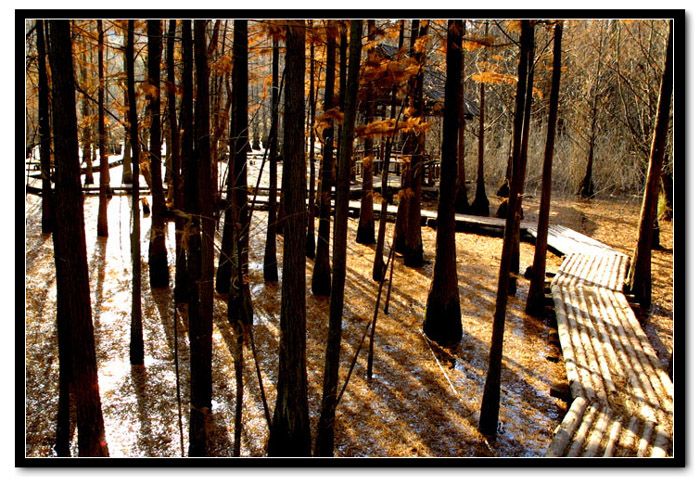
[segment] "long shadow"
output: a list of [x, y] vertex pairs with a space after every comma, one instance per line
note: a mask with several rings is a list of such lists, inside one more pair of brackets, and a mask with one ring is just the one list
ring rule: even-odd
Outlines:
[[100, 327], [101, 321], [102, 308], [104, 301], [104, 289], [106, 266], [106, 253], [108, 241], [108, 237], [97, 237], [95, 241], [94, 251], [90, 261], [89, 268], [90, 282], [95, 282], [93, 290], [94, 301], [92, 306], [94, 327], [96, 332]]
[[138, 366], [131, 366], [131, 376], [135, 395], [137, 402], [136, 411], [140, 426], [140, 433], [138, 434], [137, 443], [140, 450], [145, 452], [147, 456], [152, 457], [158, 455], [158, 450], [152, 446], [156, 442], [151, 425], [151, 420], [149, 416], [149, 410], [153, 410], [153, 396], [147, 393], [149, 380], [149, 373], [146, 367]]

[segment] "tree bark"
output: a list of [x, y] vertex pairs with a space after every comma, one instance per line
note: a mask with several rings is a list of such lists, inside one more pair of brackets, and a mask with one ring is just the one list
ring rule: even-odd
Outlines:
[[328, 335], [325, 359], [323, 393], [315, 450], [317, 456], [333, 456], [335, 414], [337, 391], [340, 348], [342, 333], [342, 319], [346, 270], [350, 167], [352, 159], [352, 150], [358, 89], [362, 26], [362, 20], [353, 20], [351, 24], [351, 32], [349, 52], [349, 68], [343, 113], [343, 129], [341, 134], [336, 193], [335, 220], [333, 242], [333, 269]]
[[172, 155], [172, 163], [171, 167], [172, 177], [172, 188], [173, 204], [175, 211], [176, 253], [176, 262], [174, 296], [176, 303], [183, 303], [187, 301], [187, 266], [184, 239], [185, 221], [181, 214], [184, 209], [183, 195], [182, 164], [180, 134], [177, 118], [175, 68], [175, 50], [176, 20], [170, 20], [167, 38], [167, 74], [168, 90], [167, 94], [168, 110], [168, 122], [171, 135]]
[[[382, 202], [376, 246], [375, 247], [375, 256], [373, 264], [373, 280], [379, 282], [385, 274], [384, 270], [385, 264], [383, 258], [384, 245], [386, 230], [387, 214], [387, 210], [389, 198], [388, 185], [388, 176], [391, 153], [395, 134], [393, 131], [391, 136], [387, 137], [386, 144], [383, 155], [382, 178], [381, 188], [382, 192]], [[396, 120], [396, 87], [392, 86], [392, 92], [390, 118]], [[404, 21], [400, 19], [400, 26], [398, 46], [399, 53], [403, 46], [403, 41]]]
[[97, 235], [104, 237], [108, 236], [108, 222], [107, 213], [109, 182], [109, 167], [107, 155], [107, 143], [106, 137], [104, 96], [105, 88], [104, 65], [104, 33], [101, 20], [97, 20], [98, 44], [98, 140], [100, 155], [100, 173], [99, 196], [97, 230]]
[[652, 227], [656, 218], [656, 211], [658, 199], [660, 177], [663, 165], [667, 137], [673, 87], [673, 24], [669, 21], [666, 57], [663, 76], [658, 101], [655, 127], [644, 195], [638, 228], [638, 239], [636, 249], [631, 263], [627, 281], [631, 291], [641, 306], [648, 309], [651, 305], [652, 290], [651, 271], [652, 249]]
[[[370, 245], [376, 242], [375, 236], [374, 213], [373, 207], [374, 199], [374, 189], [373, 185], [374, 169], [374, 164], [373, 141], [371, 136], [365, 138], [364, 143], [364, 156], [362, 162], [362, 194], [359, 220], [356, 237], [356, 242], [362, 244]], [[375, 110], [374, 94], [371, 83], [368, 83], [365, 88], [365, 123], [368, 124], [374, 120]], [[376, 36], [374, 20], [367, 20], [367, 26], [368, 32], [367, 39], [369, 43], [373, 42]], [[372, 63], [376, 62], [373, 48], [368, 51], [368, 62]]]
[[129, 131], [131, 142], [133, 171], [132, 204], [132, 216], [133, 224], [131, 238], [132, 268], [132, 306], [130, 336], [130, 364], [135, 365], [144, 365], [144, 350], [141, 295], [141, 240], [139, 178], [140, 145], [138, 141], [138, 119], [136, 109], [135, 78], [134, 65], [134, 20], [128, 20], [127, 39], [125, 55], [127, 78], [127, 93], [130, 109], [128, 113], [129, 119]]
[[529, 59], [533, 49], [534, 28], [530, 20], [521, 20], [521, 49], [519, 62], [513, 135], [513, 153], [511, 189], [509, 193], [508, 207], [499, 275], [488, 368], [479, 418], [479, 429], [484, 435], [491, 436], [497, 432], [500, 403], [500, 387], [506, 310], [507, 306], [513, 236], [516, 230], [521, 202], [520, 193], [525, 172], [520, 159], [520, 149], [523, 126]]
[[44, 31], [44, 21], [39, 19], [36, 21], [39, 88], [38, 112], [39, 118], [40, 151], [42, 189], [42, 233], [47, 234], [53, 231], [55, 223], [53, 207], [53, 193], [51, 181], [51, 144], [48, 79], [46, 65], [46, 45]]
[[303, 20], [289, 21], [286, 30], [286, 62], [287, 82], [285, 87], [284, 134], [284, 167], [282, 185], [286, 218], [284, 222], [284, 237], [283, 282], [281, 299], [279, 365], [276, 405], [271, 427], [267, 453], [271, 456], [309, 456], [311, 444], [306, 366], [306, 290], [304, 246], [305, 213], [304, 106], [305, 28]]
[[[412, 145], [409, 192], [406, 211], [406, 231], [404, 255], [404, 264], [409, 267], [421, 267], [424, 263], [421, 227], [421, 199], [422, 177], [425, 159], [424, 155], [425, 149], [425, 133], [409, 133], [409, 139], [413, 139]], [[424, 113], [423, 98], [423, 72], [426, 56], [424, 49], [416, 50], [414, 45], [412, 49], [414, 57], [422, 68], [412, 82], [411, 94], [412, 100], [411, 105], [414, 111], [412, 116], [422, 118]], [[412, 28], [412, 40], [415, 35], [415, 42], [428, 35], [429, 21], [414, 20]]]
[[69, 333], [72, 351], [72, 375], [76, 400], [79, 456], [108, 456], [99, 390], [94, 336], [90, 300], [90, 291], [84, 225], [83, 198], [80, 183], [80, 166], [78, 154], [78, 140], [72, 51], [69, 21], [50, 21], [50, 41], [49, 58], [52, 72], [54, 131], [54, 142], [56, 158], [56, 218], [62, 222], [53, 233], [56, 275], [58, 317], [66, 321], [58, 323], [59, 334]]
[[541, 316], [544, 309], [544, 290], [548, 233], [550, 210], [553, 156], [556, 133], [557, 117], [561, 71], [561, 50], [563, 22], [558, 20], [554, 29], [553, 65], [547, 129], [543, 164], [541, 197], [534, 258], [526, 307], [526, 313], [535, 316]]
[[263, 274], [265, 282], [278, 282], [278, 270], [276, 236], [277, 216], [277, 164], [279, 159], [278, 154], [278, 137], [279, 69], [279, 48], [277, 39], [273, 37], [271, 105], [271, 135], [268, 143], [269, 161], [269, 199], [267, 229]]
[[152, 92], [148, 98], [148, 110], [150, 121], [150, 161], [152, 204], [152, 218], [148, 260], [149, 264], [149, 278], [151, 287], [156, 288], [167, 287], [169, 283], [169, 277], [168, 258], [165, 240], [166, 227], [164, 218], [165, 208], [165, 200], [163, 190], [161, 170], [161, 146], [162, 142], [160, 124], [161, 111], [160, 106], [160, 72], [162, 41], [162, 32], [160, 20], [149, 20], [147, 25], [148, 31], [148, 81], [152, 88]]
[[[318, 237], [316, 248], [316, 256], [313, 269], [311, 290], [313, 294], [326, 296], [330, 295], [331, 285], [330, 251], [329, 252], [330, 234], [331, 200], [333, 157], [333, 149], [334, 133], [333, 120], [331, 119], [328, 126], [322, 131], [323, 143], [323, 148], [321, 172], [321, 195], [320, 199]], [[333, 27], [328, 27], [327, 36], [327, 50], [324, 107], [326, 113], [334, 107], [335, 73], [336, 64], [335, 49], [335, 32]]]
[[[314, 50], [313, 36], [311, 37], [310, 46], [310, 65], [309, 114], [308, 124], [309, 130], [309, 178], [308, 201], [308, 217], [306, 243], [306, 254], [307, 258], [314, 259], [316, 254], [315, 243], [315, 205], [316, 207], [315, 194], [316, 179], [315, 170], [315, 138], [314, 129], [316, 106], [315, 75]], [[309, 24], [309, 30], [313, 29], [313, 20], [308, 20]]]
[[446, 76], [441, 171], [437, 223], [436, 256], [431, 285], [427, 300], [423, 330], [427, 336], [442, 345], [454, 345], [462, 339], [462, 328], [456, 265], [455, 222], [455, 209], [458, 151], [460, 102], [462, 87], [462, 41], [464, 25], [462, 20], [448, 20], [447, 38]]
[[[478, 139], [478, 149], [477, 174], [475, 196], [470, 209], [472, 214], [480, 216], [489, 216], [490, 212], [488, 198], [486, 194], [484, 171], [484, 155], [485, 133], [486, 104], [485, 93], [485, 83], [481, 83], [479, 88], [480, 94], [479, 116]], [[484, 37], [488, 37], [489, 25], [488, 20], [485, 25]]]

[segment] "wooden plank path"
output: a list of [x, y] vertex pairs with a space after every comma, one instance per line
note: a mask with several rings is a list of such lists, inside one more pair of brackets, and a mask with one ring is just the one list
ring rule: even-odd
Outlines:
[[[612, 250], [606, 250], [599, 245], [591, 245], [587, 251], [568, 254], [551, 283], [561, 347], [573, 402], [562, 423], [556, 430], [546, 456], [643, 457], [665, 457], [673, 454], [673, 384], [658, 359], [623, 292], [624, 280], [629, 262], [628, 256]], [[579, 251], [584, 249], [580, 238], [570, 244]]]

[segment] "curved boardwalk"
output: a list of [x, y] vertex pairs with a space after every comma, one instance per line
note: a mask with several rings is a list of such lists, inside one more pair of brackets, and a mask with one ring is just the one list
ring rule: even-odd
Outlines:
[[[573, 402], [562, 423], [556, 430], [546, 456], [627, 457], [665, 457], [673, 454], [673, 384], [661, 365], [645, 334], [623, 294], [623, 285], [629, 262], [628, 257], [588, 238], [581, 235], [569, 243], [574, 252], [561, 251], [567, 255], [551, 284], [561, 346]], [[555, 238], [565, 239], [575, 231], [554, 227]]]

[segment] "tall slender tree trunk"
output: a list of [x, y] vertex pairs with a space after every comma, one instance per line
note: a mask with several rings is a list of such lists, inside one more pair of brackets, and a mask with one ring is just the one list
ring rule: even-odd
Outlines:
[[167, 73], [168, 89], [167, 93], [168, 111], [168, 122], [171, 135], [171, 152], [172, 156], [171, 169], [172, 175], [171, 185], [173, 201], [173, 206], [175, 210], [176, 254], [176, 262], [174, 296], [175, 303], [183, 303], [187, 301], [187, 267], [184, 237], [185, 221], [181, 214], [184, 209], [183, 195], [182, 164], [180, 134], [180, 129], [178, 125], [175, 86], [175, 50], [176, 20], [170, 20], [167, 38]]
[[[83, 94], [81, 102], [81, 109], [83, 129], [82, 138], [83, 143], [82, 154], [82, 162], [86, 165], [85, 181], [85, 185], [90, 185], [94, 184], [93, 167], [92, 163], [93, 159], [92, 154], [92, 133], [89, 120], [91, 113], [90, 105], [87, 94]], [[80, 81], [87, 93], [87, 56], [85, 52], [81, 55], [80, 70]]]
[[277, 183], [278, 143], [278, 123], [279, 83], [279, 47], [277, 39], [273, 37], [271, 105], [271, 134], [268, 143], [269, 161], [269, 199], [266, 244], [265, 249], [263, 274], [265, 282], [278, 282], [278, 270], [276, 236], [277, 216], [277, 193], [278, 187]]
[[39, 85], [38, 113], [39, 117], [40, 151], [42, 190], [42, 233], [47, 234], [53, 232], [55, 221], [53, 206], [53, 199], [51, 179], [51, 142], [48, 79], [46, 65], [46, 46], [43, 20], [38, 19], [36, 23]]
[[323, 394], [315, 450], [315, 456], [333, 456], [335, 412], [337, 404], [337, 394], [339, 361], [342, 332], [342, 319], [346, 270], [350, 169], [352, 158], [353, 137], [356, 114], [357, 95], [359, 82], [359, 72], [362, 30], [362, 20], [352, 20], [349, 54], [349, 69], [344, 104], [343, 128], [340, 140], [336, 195], [335, 220], [333, 242], [333, 270], [328, 332], [324, 372]]
[[462, 39], [464, 31], [463, 20], [449, 20], [447, 34], [446, 76], [441, 171], [437, 223], [436, 256], [431, 285], [427, 300], [423, 330], [428, 337], [443, 345], [457, 344], [462, 338], [461, 315], [456, 265], [455, 220], [455, 209], [458, 151], [460, 102], [462, 87]]
[[246, 20], [234, 20], [234, 65], [235, 81], [234, 86], [235, 102], [233, 114], [234, 122], [232, 127], [234, 135], [233, 144], [235, 155], [233, 169], [235, 176], [234, 200], [233, 213], [235, 218], [233, 230], [233, 248], [232, 257], [235, 264], [231, 267], [228, 311], [231, 322], [243, 328], [237, 330], [242, 333], [244, 328], [251, 326], [253, 322], [252, 302], [248, 280], [249, 242], [250, 223], [249, 216], [247, 173], [247, 155], [249, 148], [248, 113], [248, 25]]
[[651, 304], [652, 290], [651, 272], [652, 248], [652, 229], [656, 216], [660, 179], [664, 159], [673, 88], [673, 23], [669, 21], [666, 57], [657, 106], [657, 112], [644, 196], [639, 220], [637, 245], [630, 266], [627, 282], [632, 294], [643, 307], [649, 308]]
[[109, 181], [109, 167], [107, 155], [106, 139], [104, 95], [105, 89], [104, 64], [104, 33], [101, 20], [97, 20], [98, 42], [98, 138], [100, 157], [100, 173], [99, 196], [97, 231], [98, 236], [108, 237], [108, 223], [107, 212]]
[[[465, 155], [465, 129], [466, 127], [464, 105], [464, 90], [462, 87], [458, 94], [458, 106], [459, 110], [458, 119], [458, 139], [457, 162], [457, 182], [455, 206], [457, 212], [465, 214], [471, 212], [470, 205], [468, 199], [468, 192], [466, 180]], [[464, 68], [460, 74], [461, 86], [464, 87]], [[464, 64], [464, 53], [461, 51], [462, 61], [462, 67]]]
[[479, 418], [479, 430], [485, 435], [495, 435], [497, 429], [500, 405], [500, 389], [503, 349], [503, 341], [508, 295], [509, 277], [514, 233], [516, 232], [521, 202], [521, 189], [524, 178], [524, 167], [521, 166], [520, 149], [525, 107], [529, 59], [533, 52], [534, 29], [530, 20], [521, 20], [521, 50], [519, 63], [513, 135], [513, 153], [511, 187], [509, 194], [507, 214], [499, 274], [488, 368]]
[[277, 399], [268, 442], [268, 455], [273, 456], [309, 456], [311, 451], [306, 364], [306, 290], [304, 246], [305, 187], [304, 134], [304, 114], [305, 28], [303, 21], [293, 20], [288, 23], [286, 30], [286, 73], [284, 123], [284, 167], [282, 185], [286, 217], [284, 234], [283, 283], [281, 295], [279, 365], [277, 389]]
[[139, 205], [140, 201], [139, 187], [140, 168], [139, 164], [140, 156], [140, 145], [138, 141], [138, 120], [136, 106], [134, 56], [134, 20], [128, 20], [125, 56], [127, 79], [127, 96], [129, 100], [129, 106], [134, 108], [128, 111], [129, 123], [129, 131], [131, 142], [133, 171], [132, 204], [132, 218], [133, 224], [131, 237], [132, 269], [132, 306], [130, 336], [130, 364], [135, 365], [144, 365], [144, 350], [141, 295], [141, 230]]
[[[374, 244], [376, 241], [375, 237], [374, 212], [373, 208], [374, 198], [374, 189], [373, 185], [374, 169], [374, 150], [372, 136], [364, 138], [364, 156], [362, 162], [362, 194], [359, 220], [356, 238], [356, 242], [362, 244]], [[374, 120], [375, 110], [375, 105], [374, 94], [371, 83], [367, 83], [365, 90], [365, 123], [370, 124]], [[376, 35], [374, 20], [367, 20], [367, 41], [370, 43], [374, 42]], [[368, 52], [368, 62], [373, 63], [376, 61], [373, 47]]]
[[[425, 133], [410, 133], [409, 138], [414, 137], [411, 156], [410, 183], [410, 194], [407, 201], [405, 250], [404, 248], [404, 264], [409, 267], [421, 267], [424, 263], [421, 227], [421, 193], [425, 156]], [[426, 55], [424, 49], [414, 50], [413, 54], [421, 69], [413, 81], [413, 86], [411, 90], [412, 102], [415, 117], [422, 118], [424, 113], [423, 92], [423, 68], [425, 64]], [[412, 38], [416, 34], [416, 41], [428, 35], [429, 20], [422, 21], [414, 20], [412, 28]]]
[[[131, 151], [131, 143], [129, 129], [125, 127], [124, 138], [124, 149], [122, 165], [123, 166], [122, 179], [122, 184], [131, 184], [133, 181], [132, 160]], [[130, 123], [130, 110], [131, 102], [129, 101], [128, 86], [124, 93], [125, 121], [127, 125]], [[128, 37], [128, 32], [124, 32], [124, 46], [126, 46], [128, 42], [127, 35]], [[125, 55], [123, 67], [125, 73], [127, 70], [127, 59]]]
[[163, 189], [161, 170], [161, 145], [162, 141], [160, 123], [161, 114], [160, 103], [160, 71], [162, 44], [161, 20], [149, 20], [147, 25], [148, 33], [148, 77], [149, 83], [154, 89], [149, 97], [150, 139], [150, 163], [152, 202], [152, 222], [148, 256], [150, 284], [153, 288], [167, 287], [169, 283], [168, 257], [165, 240], [166, 227], [165, 222], [165, 201]]
[[[313, 35], [310, 42], [310, 64], [309, 68], [310, 78], [309, 101], [309, 118], [308, 122], [309, 140], [309, 155], [308, 159], [309, 167], [308, 211], [308, 217], [306, 243], [306, 256], [311, 259], [315, 258], [316, 251], [315, 246], [315, 209], [316, 205], [315, 196], [316, 177], [315, 172], [315, 136], [314, 129], [316, 106], [315, 73], [314, 50]], [[308, 20], [310, 30], [313, 30], [313, 20]]]
[[537, 316], [541, 315], [544, 309], [544, 289], [549, 220], [550, 210], [553, 156], [556, 133], [557, 117], [561, 71], [561, 50], [563, 21], [556, 21], [554, 32], [553, 65], [547, 131], [543, 164], [541, 197], [532, 275], [527, 299], [526, 312], [530, 315]]
[[49, 57], [52, 72], [54, 131], [54, 142], [56, 158], [56, 218], [62, 222], [53, 233], [56, 274], [58, 317], [66, 321], [58, 323], [59, 334], [69, 333], [72, 351], [72, 374], [76, 401], [79, 456], [108, 456], [99, 390], [94, 334], [91, 311], [83, 210], [83, 199], [80, 183], [80, 165], [78, 155], [78, 140], [72, 51], [69, 21], [49, 21], [50, 42]]
[[[485, 83], [480, 83], [479, 92], [480, 92], [479, 117], [478, 137], [477, 174], [475, 196], [470, 209], [472, 214], [482, 216], [489, 216], [489, 201], [487, 196], [485, 187], [484, 166], [485, 122], [486, 114]], [[484, 36], [488, 37], [489, 24], [486, 20]]]
[[[534, 54], [528, 55], [528, 68], [527, 85], [525, 99], [525, 104], [520, 145], [519, 163], [523, 172], [527, 164], [529, 141], [529, 135], [532, 100], [534, 76]], [[509, 295], [515, 295], [517, 291], [517, 276], [520, 272], [520, 221], [522, 217], [522, 204], [520, 204], [518, 211], [518, 218], [516, 218], [515, 229], [512, 239], [511, 268], [511, 275], [509, 281]], [[518, 184], [511, 184], [511, 187], [516, 189], [522, 203], [522, 194], [524, 190], [524, 174], [523, 181], [518, 182]]]
[[[323, 142], [323, 149], [321, 171], [321, 193], [320, 198], [318, 238], [316, 249], [316, 256], [313, 269], [311, 289], [314, 295], [330, 296], [331, 284], [330, 251], [329, 252], [330, 238], [331, 198], [332, 180], [334, 128], [332, 118], [322, 132]], [[327, 32], [327, 47], [325, 89], [324, 100], [324, 111], [327, 112], [334, 107], [334, 101], [336, 58], [335, 53], [336, 46], [335, 41], [335, 26], [329, 26]]]
[[[382, 194], [382, 202], [376, 246], [375, 247], [375, 256], [373, 264], [373, 280], [379, 282], [385, 274], [384, 269], [385, 265], [383, 257], [389, 197], [388, 186], [388, 180], [389, 166], [394, 137], [396, 133], [392, 132], [387, 138], [383, 153], [382, 178], [381, 186]], [[396, 86], [392, 86], [390, 119], [396, 119]], [[403, 47], [404, 21], [400, 19], [400, 26], [398, 46], [399, 53]]]

